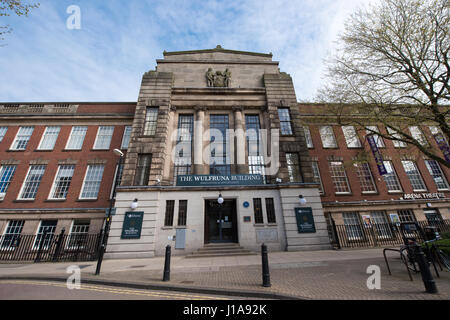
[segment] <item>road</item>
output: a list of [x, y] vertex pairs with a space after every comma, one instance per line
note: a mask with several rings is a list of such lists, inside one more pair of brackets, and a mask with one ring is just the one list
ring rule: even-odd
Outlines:
[[85, 284], [81, 284], [79, 289], [68, 289], [65, 282], [34, 281], [28, 280], [0, 280], [0, 300], [223, 300], [236, 299], [236, 297], [231, 297], [201, 294], [177, 292], [171, 291], [148, 290], [132, 289], [106, 286]]

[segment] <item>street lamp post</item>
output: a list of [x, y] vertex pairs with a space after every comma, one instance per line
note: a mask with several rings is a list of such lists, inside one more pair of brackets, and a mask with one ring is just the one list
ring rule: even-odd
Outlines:
[[221, 241], [223, 240], [222, 229], [223, 225], [222, 224], [222, 206], [224, 202], [224, 200], [221, 194], [219, 194], [219, 199], [218, 197], [217, 201], [219, 205], [219, 241]]
[[99, 275], [103, 258], [105, 252], [110, 230], [112, 210], [115, 202], [116, 190], [118, 180], [122, 164], [122, 160], [124, 155], [122, 151], [118, 149], [114, 149], [113, 151], [115, 155], [119, 156], [117, 164], [117, 173], [114, 181], [113, 188], [112, 197], [111, 197], [109, 210], [107, 216], [106, 223], [104, 229], [103, 236], [101, 240], [102, 242], [99, 253], [99, 255], [95, 275]]

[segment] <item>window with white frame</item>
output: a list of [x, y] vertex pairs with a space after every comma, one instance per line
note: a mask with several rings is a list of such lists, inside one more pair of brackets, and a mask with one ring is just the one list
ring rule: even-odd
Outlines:
[[344, 225], [348, 241], [349, 240], [359, 240], [363, 239], [363, 232], [362, 228], [359, 214], [355, 212], [350, 212], [352, 213], [343, 213], [343, 215]]
[[82, 199], [95, 199], [97, 198], [101, 183], [104, 169], [104, 165], [88, 165], [80, 197]]
[[278, 112], [280, 123], [281, 134], [282, 136], [291, 135], [293, 134], [291, 120], [289, 108], [278, 108]]
[[376, 211], [370, 213], [371, 217], [373, 221], [376, 232], [378, 238], [391, 238], [392, 236], [392, 232], [388, 220], [384, 211]]
[[360, 162], [354, 164], [360, 183], [362, 193], [376, 193], [377, 191], [376, 185], [374, 181], [373, 176], [371, 172], [369, 163], [365, 162]]
[[106, 150], [110, 148], [110, 145], [114, 130], [114, 126], [101, 126], [98, 128], [96, 140], [94, 145], [94, 149]]
[[351, 192], [348, 180], [346, 174], [343, 162], [341, 161], [330, 161], [329, 164], [330, 172], [336, 194], [340, 194], [349, 193]]
[[393, 139], [394, 140], [391, 140], [395, 148], [404, 148], [407, 146], [405, 142], [398, 140], [395, 139], [401, 139], [401, 135], [399, 133], [392, 129], [388, 127], [387, 126], [387, 130], [389, 134]]
[[31, 126], [27, 126], [25, 127], [20, 127], [13, 143], [12, 142], [11, 150], [25, 150], [28, 143], [32, 135], [34, 129], [35, 128]]
[[70, 136], [68, 142], [66, 146], [66, 149], [71, 150], [78, 150], [82, 149], [83, 144], [88, 127], [86, 126], [74, 126], [72, 128]]
[[410, 181], [414, 191], [426, 191], [426, 187], [424, 182], [419, 171], [415, 162], [414, 161], [404, 160], [402, 163], [404, 169]]
[[375, 139], [376, 145], [380, 148], [384, 148], [385, 146], [383, 139], [377, 134], [375, 134], [380, 132], [378, 127], [376, 126], [367, 126], [366, 129], [366, 134], [369, 135], [373, 135], [374, 141]]
[[307, 126], [303, 126], [303, 129], [305, 134], [305, 138], [307, 143], [307, 147], [310, 148], [314, 148], [314, 147], [310, 130], [311, 129]]
[[337, 143], [334, 134], [332, 126], [322, 126], [319, 128], [319, 132], [321, 137], [323, 148], [337, 148]]
[[9, 250], [14, 248], [18, 246], [20, 239], [20, 235], [22, 231], [24, 224], [24, 220], [10, 220], [1, 239], [0, 249], [4, 249]]
[[139, 186], [144, 186], [148, 185], [149, 181], [151, 166], [152, 158], [152, 154], [139, 154], [138, 157], [138, 162], [136, 167], [134, 185]]
[[36, 196], [38, 189], [46, 168], [46, 165], [31, 165], [29, 169], [28, 173], [26, 177], [20, 193], [19, 199], [24, 199], [33, 200]]
[[14, 174], [17, 167], [16, 165], [4, 165], [0, 167], [0, 195], [1, 193], [5, 194], [6, 193]]
[[408, 209], [404, 209], [406, 210], [399, 210], [397, 211], [399, 218], [400, 222], [415, 222], [416, 220], [416, 218], [412, 210]]
[[60, 131], [60, 127], [58, 126], [48, 126], [45, 131], [43, 135], [42, 139], [38, 148], [40, 150], [53, 150], [54, 147], [58, 136]]
[[[57, 222], [57, 220], [43, 220], [40, 224], [36, 238], [33, 247], [33, 249], [38, 250], [41, 246], [41, 241], [43, 241], [42, 245], [42, 249], [47, 250], [52, 242], [56, 228]], [[44, 235], [45, 233], [45, 237], [44, 239]]]
[[4, 126], [0, 126], [0, 142], [1, 142], [6, 134], [8, 127]]
[[321, 178], [318, 162], [316, 161], [312, 161], [312, 166], [313, 176], [314, 182], [319, 183], [320, 183], [320, 187], [319, 188], [320, 194], [324, 194], [324, 190]]
[[245, 115], [246, 127], [246, 136], [247, 144], [248, 162], [249, 174], [259, 174], [263, 176], [265, 175], [264, 158], [262, 154], [261, 145], [260, 126], [259, 115]]
[[422, 145], [427, 145], [427, 141], [419, 126], [410, 126], [409, 129], [412, 137]]
[[286, 157], [288, 173], [289, 174], [290, 182], [294, 183], [297, 182], [302, 182], [302, 174], [300, 166], [300, 162], [298, 153], [286, 153]]
[[69, 188], [71, 183], [72, 177], [74, 173], [75, 165], [60, 165], [53, 184], [50, 195], [49, 199], [65, 199], [67, 196]]
[[348, 148], [359, 148], [361, 147], [361, 143], [354, 126], [342, 126], [342, 129], [347, 145]]
[[157, 126], [159, 108], [151, 107], [147, 107], [146, 112], [143, 135], [155, 135]]
[[89, 230], [90, 222], [89, 220], [74, 220], [72, 226], [72, 227], [67, 240], [66, 247], [68, 249], [79, 249], [83, 247], [86, 242]]
[[437, 161], [433, 160], [425, 160], [425, 163], [429, 172], [433, 179], [436, 185], [438, 190], [447, 190], [449, 189], [449, 185], [446, 178], [443, 173], [440, 166]]
[[128, 149], [128, 146], [130, 141], [132, 129], [132, 126], [125, 126], [124, 131], [124, 132], [121, 145], [121, 149], [124, 150]]
[[192, 146], [193, 134], [194, 118], [192, 114], [180, 114], [178, 120], [177, 138], [177, 142], [175, 151], [174, 168], [174, 176], [175, 182], [178, 175], [187, 175], [191, 174], [192, 158]]
[[394, 167], [391, 161], [383, 161], [384, 167], [386, 168], [387, 174], [384, 174], [383, 177], [385, 181], [388, 191], [389, 192], [401, 192], [402, 190], [399, 180]]

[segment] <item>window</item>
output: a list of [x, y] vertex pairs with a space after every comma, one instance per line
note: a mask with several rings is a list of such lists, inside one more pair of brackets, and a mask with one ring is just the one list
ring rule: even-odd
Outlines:
[[65, 199], [67, 195], [71, 182], [75, 167], [74, 165], [60, 165], [54, 181], [50, 195], [49, 199]]
[[230, 153], [228, 149], [229, 145], [228, 141], [229, 139], [228, 134], [229, 124], [229, 120], [228, 115], [210, 115], [210, 148], [211, 152], [210, 161], [210, 175], [231, 175], [230, 157]]
[[293, 134], [290, 115], [289, 108], [278, 108], [278, 112], [280, 123], [281, 134], [282, 136], [289, 135], [293, 135]]
[[[57, 220], [43, 220], [45, 221], [41, 221], [40, 226], [38, 230], [37, 236], [34, 244], [32, 248], [36, 250], [39, 249], [41, 245], [41, 241], [43, 241], [42, 246], [43, 250], [47, 250], [53, 239], [55, 230], [56, 230]], [[45, 239], [44, 237], [44, 233], [46, 233]]]
[[429, 172], [433, 179], [436, 185], [438, 190], [448, 190], [449, 186], [447, 181], [437, 161], [433, 160], [425, 160], [425, 163], [427, 167]]
[[399, 218], [400, 222], [415, 222], [416, 220], [415, 216], [412, 210], [408, 209], [404, 210], [399, 210], [397, 211]]
[[158, 116], [159, 109], [157, 108], [151, 107], [147, 107], [146, 112], [146, 114], [144, 126], [144, 131], [143, 135], [155, 135], [156, 131]]
[[82, 189], [80, 199], [95, 199], [97, 198], [101, 183], [104, 169], [104, 165], [88, 165]]
[[174, 208], [175, 200], [166, 200], [166, 208], [165, 215], [164, 226], [173, 226], [173, 222]]
[[426, 187], [415, 162], [413, 161], [402, 161], [403, 166], [406, 173], [410, 181], [414, 191], [426, 191]]
[[267, 219], [268, 223], [276, 223], [276, 217], [273, 198], [265, 198], [266, 210], [267, 215]]
[[24, 220], [13, 220], [9, 221], [6, 229], [2, 237], [1, 236], [1, 241], [0, 248], [3, 249], [12, 249], [18, 246], [19, 245], [20, 237], [24, 224]]
[[384, 148], [385, 146], [383, 139], [377, 134], [372, 132], [376, 132], [379, 133], [379, 128], [376, 126], [367, 126], [366, 134], [369, 135], [373, 135], [374, 141], [375, 139], [376, 145], [380, 148]]
[[130, 140], [131, 136], [132, 126], [125, 126], [124, 131], [124, 132], [121, 145], [121, 149], [124, 150], [128, 149], [128, 147]]
[[389, 192], [401, 192], [402, 190], [401, 186], [396, 173], [393, 165], [391, 161], [383, 161], [383, 163], [386, 169], [387, 173], [383, 175], [388, 191]]
[[110, 145], [110, 144], [114, 130], [114, 126], [100, 126], [98, 129], [96, 140], [94, 145], [94, 149], [98, 149], [105, 150], [109, 149]]
[[342, 126], [342, 128], [347, 145], [348, 148], [359, 148], [361, 147], [361, 143], [354, 127], [355, 126]]
[[343, 213], [344, 225], [348, 240], [359, 240], [363, 239], [363, 232], [358, 213]]
[[67, 240], [66, 247], [68, 249], [78, 249], [83, 246], [87, 239], [88, 234], [89, 230], [90, 222], [89, 220], [74, 220], [72, 226], [69, 236]]
[[331, 161], [330, 163], [329, 161], [330, 173], [332, 178], [335, 191], [336, 194], [350, 193], [351, 192], [350, 188], [344, 167], [343, 162], [341, 161]]
[[4, 126], [0, 126], [0, 142], [1, 142], [6, 134], [8, 127]]
[[418, 126], [410, 126], [409, 129], [412, 137], [422, 145], [427, 145], [427, 141], [424, 135]]
[[25, 150], [28, 143], [30, 139], [34, 129], [34, 127], [30, 126], [26, 126], [28, 127], [20, 127], [18, 132], [12, 145], [11, 150]]
[[179, 201], [178, 220], [178, 226], [186, 226], [187, 216], [187, 200], [181, 200]]
[[[388, 127], [387, 126], [387, 130], [390, 136], [394, 139], [401, 139], [401, 138], [400, 134], [396, 132], [392, 129]], [[395, 148], [404, 148], [407, 146], [405, 142], [397, 140], [392, 140], [392, 142]]]
[[389, 222], [388, 221], [386, 215], [384, 211], [376, 211], [370, 213], [372, 219], [374, 223], [374, 227], [377, 234], [378, 238], [390, 238], [392, 237], [392, 233]]
[[426, 209], [428, 210], [424, 210], [424, 213], [428, 222], [430, 225], [439, 224], [443, 222], [442, 217], [439, 212], [435, 209]]
[[321, 126], [319, 129], [320, 134], [322, 142], [323, 148], [337, 148], [337, 143], [334, 135], [333, 128], [330, 126]]
[[54, 147], [58, 136], [60, 131], [60, 127], [58, 126], [48, 126], [50, 127], [46, 127], [46, 129], [43, 135], [42, 139], [38, 148], [40, 150], [53, 150]]
[[355, 164], [356, 170], [360, 183], [362, 193], [373, 193], [377, 192], [377, 189], [371, 172], [369, 164], [366, 162], [361, 162], [363, 163], [359, 163]]
[[319, 166], [317, 161], [312, 161], [312, 166], [313, 176], [314, 182], [319, 183], [320, 183], [320, 187], [319, 188], [320, 194], [324, 194], [324, 191], [322, 182], [320, 173]]
[[[443, 133], [440, 127], [436, 126], [429, 126], [429, 129], [432, 135], [434, 136], [438, 134], [442, 134], [442, 135], [447, 143], [448, 143], [447, 139]], [[0, 140], [1, 142], [1, 138]]]
[[290, 182], [294, 183], [295, 182], [302, 182], [302, 176], [300, 168], [300, 164], [299, 157], [297, 153], [286, 153], [286, 156], [287, 166]]
[[71, 131], [71, 133], [68, 142], [66, 146], [66, 149], [71, 150], [79, 150], [82, 148], [85, 137], [88, 127], [86, 126], [74, 126]]
[[111, 187], [110, 199], [113, 199], [111, 198], [115, 197], [114, 191], [115, 182], [117, 185], [115, 186], [120, 186], [122, 180], [124, 165], [122, 164], [118, 164], [117, 166], [116, 164], [114, 179], [112, 184]]
[[258, 115], [245, 115], [246, 127], [246, 132], [247, 146], [248, 160], [249, 174], [256, 174], [265, 175], [264, 160], [261, 150], [260, 123]]
[[138, 157], [138, 162], [135, 175], [135, 181], [134, 185], [140, 186], [144, 186], [148, 185], [149, 181], [151, 163], [152, 159], [152, 155], [150, 154], [140, 154]]
[[17, 166], [15, 165], [5, 165], [0, 167], [0, 193], [6, 193], [6, 192], [13, 177]]
[[307, 143], [307, 147], [310, 148], [314, 148], [314, 147], [310, 130], [308, 126], [303, 126], [303, 129], [305, 134], [305, 138]]
[[262, 203], [260, 198], [254, 198], [253, 201], [254, 209], [254, 213], [255, 223], [258, 224], [263, 224], [263, 216], [262, 207]]
[[179, 175], [187, 175], [191, 174], [192, 158], [192, 148], [193, 126], [194, 122], [193, 115], [189, 114], [185, 115], [180, 113], [178, 120], [177, 141], [175, 152], [174, 169], [174, 180]]
[[42, 178], [46, 169], [46, 165], [31, 165], [20, 193], [19, 199], [34, 199], [36, 195]]

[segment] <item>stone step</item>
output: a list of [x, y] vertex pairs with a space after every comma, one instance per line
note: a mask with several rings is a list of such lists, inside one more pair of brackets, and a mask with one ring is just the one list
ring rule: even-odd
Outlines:
[[208, 244], [194, 252], [186, 256], [186, 258], [207, 257], [233, 256], [242, 255], [255, 255], [256, 253], [250, 251], [244, 248], [236, 243], [214, 243], [212, 244]]

